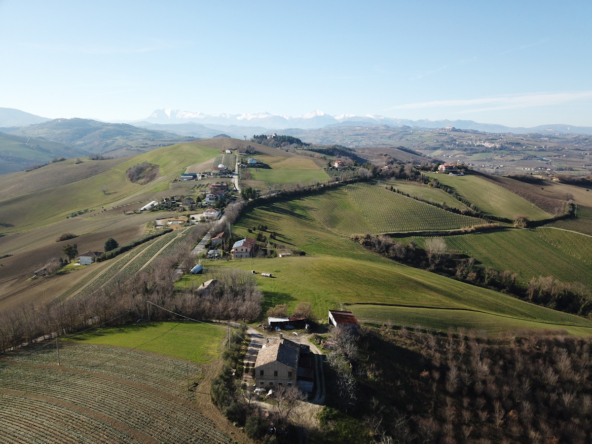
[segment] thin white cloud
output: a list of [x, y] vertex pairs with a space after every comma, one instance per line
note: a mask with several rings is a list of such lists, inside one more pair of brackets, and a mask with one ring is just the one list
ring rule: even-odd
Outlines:
[[389, 108], [389, 110], [412, 109], [440, 108], [449, 107], [473, 107], [481, 105], [491, 105], [489, 107], [459, 111], [459, 113], [481, 111], [497, 109], [523, 108], [552, 105], [588, 99], [592, 99], [592, 91], [581, 91], [575, 92], [540, 93], [511, 95], [485, 98], [471, 99], [465, 99], [422, 102], [399, 105]]
[[520, 51], [540, 45], [545, 43], [550, 40], [548, 39], [543, 39], [539, 41], [534, 43], [524, 45], [501, 52], [499, 55], [505, 55], [513, 52]]

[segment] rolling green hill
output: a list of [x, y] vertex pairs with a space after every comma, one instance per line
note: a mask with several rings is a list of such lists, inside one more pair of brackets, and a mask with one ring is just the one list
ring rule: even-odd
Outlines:
[[0, 133], [0, 175], [23, 170], [32, 165], [51, 162], [53, 158], [68, 157], [86, 156], [87, 152], [83, 149], [70, 146], [62, 143], [46, 140]]
[[[188, 143], [161, 148], [126, 160], [101, 173], [75, 182], [43, 189], [24, 195], [0, 201], [3, 211], [0, 220], [0, 233], [22, 232], [62, 220], [72, 212], [87, 209], [100, 208], [134, 195], [168, 188], [168, 183], [176, 174], [189, 165], [202, 162], [218, 155], [217, 150], [194, 143]], [[129, 182], [125, 173], [128, 168], [144, 161], [158, 165], [160, 177], [145, 185]], [[21, 178], [26, 181], [26, 173], [19, 173], [17, 179]], [[106, 186], [106, 192], [102, 191]]]
[[452, 187], [461, 195], [474, 204], [488, 215], [512, 219], [519, 215], [524, 215], [533, 220], [547, 219], [553, 216], [521, 197], [493, 183], [480, 178], [474, 175], [460, 176], [451, 176], [443, 174], [428, 174], [432, 177], [435, 178], [443, 184]]
[[175, 134], [162, 131], [154, 131], [125, 124], [114, 124], [85, 119], [57, 119], [42, 123], [23, 127], [6, 129], [10, 134], [23, 137], [42, 138], [70, 146], [86, 152], [98, 153], [111, 152], [124, 148], [131, 147], [145, 151], [159, 146], [168, 145], [184, 140]]
[[[579, 282], [592, 287], [592, 238], [575, 233], [547, 228], [539, 228], [532, 230], [511, 230], [489, 233], [478, 233], [456, 236], [448, 236], [444, 238], [448, 248], [472, 257], [484, 265], [500, 271], [508, 270], [518, 273], [520, 282], [527, 283], [532, 277], [551, 276], [566, 282]], [[415, 237], [416, 242], [421, 246], [425, 238]]]
[[[265, 308], [285, 303], [292, 309], [301, 301], [311, 302], [316, 315], [325, 319], [328, 309], [346, 307], [370, 322], [383, 322], [389, 319], [409, 326], [419, 322], [424, 326], [444, 330], [462, 320], [461, 324], [468, 327], [496, 332], [510, 328], [564, 328], [577, 334], [592, 333], [592, 321], [530, 304], [500, 293], [466, 284], [429, 272], [401, 265], [369, 252], [347, 238], [327, 229], [325, 225], [315, 214], [318, 203], [316, 196], [254, 208], [243, 216], [235, 228], [236, 234], [254, 236], [246, 232], [248, 228], [262, 224], [268, 226], [268, 231], [277, 231], [277, 242], [291, 249], [303, 249], [306, 253], [306, 257], [243, 260], [212, 264], [214, 268], [220, 266], [273, 273], [274, 279], [256, 276], [265, 296]], [[210, 278], [206, 275], [197, 277], [186, 276], [177, 284], [181, 288], [195, 280], [199, 282]], [[341, 220], [352, 209], [340, 204], [338, 209]], [[422, 314], [416, 307], [437, 311], [437, 315]]]

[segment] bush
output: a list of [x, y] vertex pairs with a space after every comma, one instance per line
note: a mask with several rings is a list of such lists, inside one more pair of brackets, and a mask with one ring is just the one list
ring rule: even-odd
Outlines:
[[56, 242], [59, 242], [75, 238], [77, 237], [77, 235], [72, 233], [65, 233], [61, 235], [56, 239]]
[[245, 405], [237, 402], [234, 402], [224, 409], [224, 414], [231, 422], [235, 422], [241, 425], [245, 424], [246, 414], [246, 410]]
[[262, 417], [258, 416], [250, 416], [246, 421], [244, 430], [248, 437], [255, 440], [260, 439], [264, 437], [269, 427], [269, 421]]
[[113, 238], [109, 238], [105, 243], [104, 248], [105, 252], [111, 251], [114, 250], [119, 247], [119, 246], [118, 242], [114, 239]]

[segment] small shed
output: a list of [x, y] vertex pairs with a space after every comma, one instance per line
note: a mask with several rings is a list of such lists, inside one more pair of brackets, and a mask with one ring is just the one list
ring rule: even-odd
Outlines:
[[284, 328], [288, 325], [290, 321], [289, 318], [268, 317], [268, 325], [273, 328], [277, 327]]
[[196, 265], [196, 266], [191, 269], [190, 273], [193, 274], [201, 274], [203, 271], [203, 267], [199, 264]]
[[360, 325], [356, 318], [351, 311], [347, 311], [329, 310], [329, 324], [336, 327], [341, 327], [360, 328]]
[[140, 211], [144, 211], [149, 210], [158, 205], [158, 202], [156, 201], [151, 201], [151, 202], [141, 208]]

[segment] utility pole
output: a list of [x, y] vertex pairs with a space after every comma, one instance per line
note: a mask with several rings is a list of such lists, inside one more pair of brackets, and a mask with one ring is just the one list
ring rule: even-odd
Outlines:
[[230, 328], [229, 321], [227, 321], [227, 348], [230, 348]]
[[58, 365], [61, 365], [60, 359], [59, 346], [58, 342], [58, 338], [56, 335], [56, 346], [58, 361]]
[[146, 301], [147, 305], [148, 315], [148, 320], [150, 323], [150, 302], [148, 301]]

